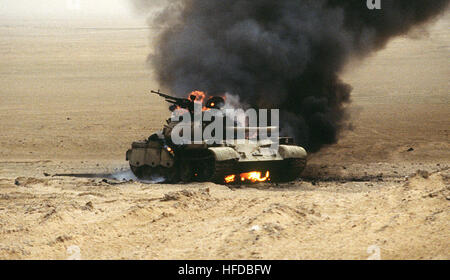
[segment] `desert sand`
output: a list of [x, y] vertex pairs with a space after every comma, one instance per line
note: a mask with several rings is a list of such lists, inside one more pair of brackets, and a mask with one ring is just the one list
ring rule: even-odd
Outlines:
[[[351, 127], [342, 134], [339, 142], [311, 156], [301, 180], [285, 184], [268, 183], [238, 186], [226, 186], [209, 183], [170, 185], [123, 181], [131, 176], [124, 156], [132, 141], [146, 138], [161, 127], [168, 114], [165, 102], [147, 93], [159, 87], [146, 63], [155, 30], [147, 28], [145, 22], [124, 20], [73, 21], [2, 18], [0, 25], [0, 259], [351, 259], [450, 259], [450, 98], [449, 93], [450, 19], [448, 15], [427, 29], [417, 29], [412, 34], [392, 41], [385, 49], [363, 61], [352, 61], [342, 75], [343, 80], [354, 86], [353, 101], [349, 106]], [[78, 176], [53, 176], [59, 174], [85, 174]]]

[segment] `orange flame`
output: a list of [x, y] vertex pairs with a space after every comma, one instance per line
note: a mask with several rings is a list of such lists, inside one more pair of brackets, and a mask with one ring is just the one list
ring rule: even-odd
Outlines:
[[193, 96], [192, 95], [196, 97], [196, 98], [195, 102], [204, 104], [203, 103], [206, 97], [206, 94], [204, 92], [200, 91], [194, 91], [190, 93], [189, 96]]
[[210, 110], [205, 106], [204, 102], [206, 98], [206, 94], [204, 92], [200, 91], [194, 91], [189, 94], [189, 98], [191, 96], [195, 96], [196, 98], [194, 102], [196, 103], [203, 104], [202, 111], [205, 111]]
[[270, 176], [270, 172], [268, 171], [266, 172], [265, 177], [262, 177], [262, 173], [261, 172], [253, 171], [255, 172], [244, 173], [240, 175], [241, 177], [241, 181], [249, 180], [250, 181], [254, 183], [257, 182], [263, 182], [268, 180]]
[[227, 183], [231, 183], [235, 181], [236, 177], [236, 175], [230, 175], [226, 177], [225, 178], [225, 182]]
[[[260, 182], [270, 181], [270, 172], [268, 171], [266, 172], [264, 177], [262, 177], [262, 172], [257, 171], [253, 171], [253, 172], [244, 173], [240, 174], [240, 178], [241, 182], [250, 181], [253, 183]], [[228, 183], [232, 183], [236, 181], [236, 175], [230, 175], [226, 177], [225, 178], [225, 182]]]
[[[207, 108], [206, 107], [206, 98], [207, 96], [205, 92], [201, 91], [192, 91], [188, 96], [189, 100], [191, 96], [195, 96], [196, 98], [195, 103], [203, 104], [202, 111], [207, 111], [211, 109]], [[226, 97], [225, 95], [221, 97], [226, 101]], [[214, 102], [213, 104], [212, 102], [211, 106], [215, 106]], [[210, 98], [212, 98], [211, 96]]]

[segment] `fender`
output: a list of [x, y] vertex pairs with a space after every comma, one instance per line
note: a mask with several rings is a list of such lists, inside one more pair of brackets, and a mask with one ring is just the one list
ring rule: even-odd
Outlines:
[[227, 147], [216, 147], [207, 149], [213, 153], [216, 160], [217, 161], [222, 161], [235, 160], [239, 160], [240, 156], [234, 149]]
[[307, 157], [307, 153], [305, 149], [301, 147], [297, 146], [280, 145], [279, 148], [279, 152], [283, 159], [291, 159], [295, 158], [302, 159], [306, 159]]

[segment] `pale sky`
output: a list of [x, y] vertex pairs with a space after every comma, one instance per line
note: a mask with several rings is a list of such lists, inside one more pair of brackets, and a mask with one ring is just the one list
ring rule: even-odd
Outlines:
[[0, 15], [17, 16], [31, 16], [35, 17], [58, 16], [64, 17], [65, 16], [79, 15], [84, 16], [108, 16], [112, 15], [121, 16], [130, 16], [134, 14], [130, 0], [0, 0]]

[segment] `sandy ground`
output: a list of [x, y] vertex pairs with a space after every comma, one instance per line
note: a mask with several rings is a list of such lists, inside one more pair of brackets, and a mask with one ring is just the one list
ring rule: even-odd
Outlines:
[[[266, 184], [228, 187], [209, 183], [177, 185], [151, 184], [120, 181], [130, 175], [123, 156], [133, 140], [143, 139], [159, 128], [168, 114], [164, 102], [147, 94], [148, 90], [159, 88], [145, 62], [151, 43], [148, 34], [155, 31], [145, 28], [145, 23], [126, 21], [66, 22], [4, 19], [0, 20], [0, 200], [0, 259], [9, 259], [267, 259], [450, 259], [450, 137], [450, 98], [449, 94], [450, 20], [448, 15], [427, 32], [418, 29], [413, 35], [395, 40], [383, 51], [362, 62], [352, 62], [342, 77], [354, 86], [353, 102], [350, 106], [352, 129], [344, 132], [339, 142], [310, 157], [310, 163], [301, 180], [287, 184]], [[94, 174], [88, 178], [52, 176], [61, 173]]]

